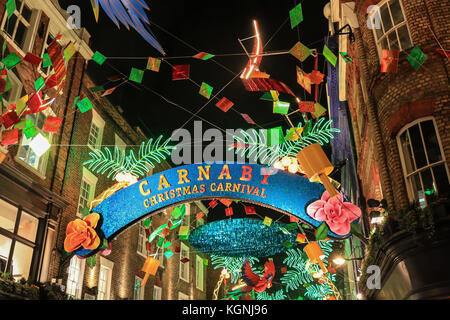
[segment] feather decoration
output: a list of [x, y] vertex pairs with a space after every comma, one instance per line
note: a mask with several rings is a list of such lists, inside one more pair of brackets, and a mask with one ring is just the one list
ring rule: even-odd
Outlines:
[[166, 55], [163, 49], [156, 39], [149, 27], [150, 23], [145, 11], [150, 9], [144, 0], [91, 0], [91, 2], [96, 20], [98, 23], [99, 4], [107, 15], [120, 30], [120, 23], [122, 23], [129, 31], [131, 27], [137, 31], [145, 40], [162, 54]]

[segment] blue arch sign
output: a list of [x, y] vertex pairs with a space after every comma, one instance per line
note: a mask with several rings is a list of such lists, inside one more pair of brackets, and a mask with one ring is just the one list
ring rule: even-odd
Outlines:
[[[218, 199], [223, 198], [241, 200], [258, 204], [295, 216], [304, 222], [316, 228], [322, 223], [313, 219], [307, 215], [305, 210], [307, 205], [320, 198], [325, 189], [322, 184], [311, 182], [304, 177], [257, 164], [240, 164], [236, 163], [214, 164], [199, 163], [177, 167], [153, 175], [117, 192], [92, 209], [92, 212], [98, 213], [102, 216], [100, 229], [104, 237], [109, 241], [115, 237], [122, 231], [145, 217], [168, 207], [182, 203], [205, 199]], [[93, 251], [81, 249], [76, 252], [80, 256], [87, 255]], [[329, 236], [335, 238], [345, 238], [349, 235], [341, 236], [330, 231]]]

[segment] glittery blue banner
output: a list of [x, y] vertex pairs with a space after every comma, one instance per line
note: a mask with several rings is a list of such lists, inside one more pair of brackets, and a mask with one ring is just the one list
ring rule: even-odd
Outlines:
[[[101, 230], [106, 238], [110, 240], [119, 234], [123, 230], [139, 221], [147, 215], [184, 202], [191, 202], [195, 200], [224, 198], [241, 200], [254, 203], [296, 216], [304, 222], [316, 228], [322, 223], [313, 219], [306, 214], [305, 209], [308, 204], [320, 198], [325, 189], [320, 183], [312, 183], [307, 179], [297, 175], [256, 164], [239, 164], [235, 163], [223, 164], [208, 164], [202, 163], [177, 167], [151, 176], [117, 192], [91, 210], [102, 215]], [[329, 236], [335, 238], [344, 238], [348, 236], [340, 236], [330, 231]], [[77, 255], [86, 255], [92, 251], [80, 250]]]

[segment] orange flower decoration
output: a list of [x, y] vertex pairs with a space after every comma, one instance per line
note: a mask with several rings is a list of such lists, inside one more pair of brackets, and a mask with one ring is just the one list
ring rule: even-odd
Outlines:
[[93, 250], [100, 246], [100, 239], [95, 230], [95, 229], [100, 218], [100, 215], [96, 213], [93, 213], [86, 216], [83, 220], [79, 219], [70, 222], [67, 227], [66, 232], [66, 237], [64, 243], [64, 250], [67, 252], [73, 252], [82, 246], [86, 249]]

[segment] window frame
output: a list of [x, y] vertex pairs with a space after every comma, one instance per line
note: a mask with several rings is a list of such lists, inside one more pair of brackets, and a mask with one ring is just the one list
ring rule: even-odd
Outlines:
[[[419, 118], [407, 124], [398, 132], [396, 137], [398, 152], [399, 152], [404, 180], [408, 195], [409, 202], [419, 201], [416, 198], [414, 193], [411, 188], [410, 178], [418, 174], [422, 190], [425, 190], [422, 177], [420, 173], [439, 165], [443, 164], [446, 171], [449, 182], [450, 184], [450, 177], [447, 165], [444, 151], [436, 122], [433, 116], [429, 116], [425, 117]], [[401, 143], [401, 136], [408, 130], [417, 125], [421, 136], [421, 142], [425, 152], [424, 153], [427, 161], [427, 165], [420, 168], [417, 168], [414, 151], [410, 150], [412, 159], [411, 159], [414, 164], [415, 168], [412, 172], [408, 173], [406, 164], [405, 157]], [[432, 120], [441, 156], [441, 160], [430, 164], [428, 152], [424, 139], [422, 130], [420, 123]], [[434, 176], [433, 170], [430, 170], [434, 184], [436, 180]], [[424, 195], [425, 206], [429, 204], [425, 196]], [[410, 139], [408, 134], [409, 145], [412, 146]]]
[[189, 295], [186, 294], [180, 291], [178, 293], [178, 300], [191, 300]]
[[[145, 293], [145, 287], [144, 287], [141, 285], [137, 288], [136, 286], [134, 287], [133, 296], [133, 300], [146, 300], [144, 299]], [[135, 276], [135, 285], [137, 281], [140, 281], [140, 285], [142, 282], [143, 280], [141, 277], [137, 276]], [[139, 296], [137, 298], [136, 295], [137, 291], [139, 294]]]
[[80, 211], [80, 206], [81, 202], [80, 201], [82, 194], [81, 194], [83, 183], [84, 182], [85, 182], [89, 185], [90, 185], [89, 195], [89, 199], [85, 199], [87, 200], [87, 206], [92, 200], [96, 199], [95, 198], [96, 185], [98, 181], [98, 178], [92, 173], [87, 169], [84, 166], [82, 172], [82, 177], [80, 181], [79, 197], [77, 205], [77, 211], [76, 213], [77, 217], [82, 217], [82, 215]]
[[[17, 18], [16, 24], [14, 28], [13, 34], [10, 36], [5, 29], [8, 22], [7, 13], [6, 9], [4, 15], [2, 18], [0, 33], [8, 42], [17, 51], [23, 56], [30, 51], [33, 46], [36, 36], [36, 30], [38, 23], [40, 19], [41, 10], [35, 9], [29, 1], [23, 0], [20, 8], [16, 8], [15, 12], [13, 13]], [[22, 49], [19, 45], [15, 40], [15, 36], [18, 28], [18, 26], [21, 21], [25, 21], [28, 25], [27, 30], [24, 36], [24, 43]], [[22, 17], [23, 7], [26, 6], [30, 9], [31, 13], [29, 22]]]
[[[204, 291], [204, 278], [205, 272], [204, 267], [205, 267], [203, 263], [203, 258], [202, 258], [198, 255], [196, 255], [196, 288], [200, 290], [200, 291]], [[200, 265], [200, 269], [199, 267]]]
[[[146, 245], [147, 240], [145, 236], [145, 229], [143, 224], [144, 222], [142, 219], [138, 224], [139, 231], [138, 234], [138, 239], [137, 254], [147, 259], [148, 253]], [[140, 244], [142, 247], [142, 251], [139, 250]]]
[[[67, 268], [68, 278], [67, 276], [66, 287], [66, 293], [70, 296], [74, 297], [77, 299], [81, 299], [83, 283], [85, 268], [85, 259], [81, 259], [77, 256], [73, 256], [70, 261], [69, 267]], [[75, 283], [75, 295], [72, 295], [69, 291], [71, 287], [70, 285], [69, 287], [69, 282], [71, 275], [70, 271], [71, 273], [72, 263], [73, 261], [77, 261], [77, 265], [79, 262], [80, 270], [77, 278], [75, 282], [71, 280], [71, 283]]]
[[[153, 300], [162, 300], [162, 288], [156, 285], [154, 285], [153, 288], [153, 292], [152, 296]], [[157, 293], [158, 299], [155, 299], [155, 290]]]
[[[100, 257], [100, 265], [98, 279], [98, 287], [97, 300], [111, 300], [111, 293], [112, 275], [114, 264], [113, 262], [101, 256]], [[101, 291], [100, 290], [100, 280], [101, 282], [100, 276], [102, 269], [106, 271], [107, 275], [105, 292], [104, 293], [105, 297], [101, 299], [100, 298]]]
[[[179, 260], [179, 279], [189, 283], [190, 275], [190, 260], [185, 263], [180, 262]], [[186, 258], [190, 259], [190, 247], [184, 243], [182, 241], [180, 244], [180, 260], [184, 258]], [[184, 271], [185, 275], [183, 278], [182, 274], [182, 270]], [[187, 254], [183, 254], [183, 251], [187, 252], [185, 253]]]
[[[18, 150], [15, 156], [15, 160], [28, 169], [32, 171], [42, 179], [45, 180], [47, 171], [48, 160], [50, 155], [50, 149], [45, 152], [39, 159], [38, 166], [37, 168], [28, 163], [27, 161], [20, 158], [19, 155], [23, 147], [24, 147], [23, 143], [27, 137], [22, 136], [19, 146]], [[52, 116], [57, 116], [49, 106], [48, 108], [41, 112], [34, 114], [38, 117], [43, 116], [47, 117]], [[52, 144], [55, 134], [53, 133], [47, 132], [44, 134], [48, 135], [48, 143]], [[42, 133], [42, 129], [37, 128], [38, 133]], [[30, 150], [27, 150], [27, 159], [30, 155], [29, 154]], [[37, 126], [37, 120], [35, 124]]]
[[399, 1], [401, 10], [403, 15], [404, 21], [396, 25], [393, 25], [392, 28], [385, 32], [384, 27], [383, 20], [381, 17], [381, 6], [387, 5], [388, 10], [390, 19], [393, 24], [394, 21], [390, 7], [388, 3], [391, 0], [384, 0], [376, 4], [379, 10], [374, 10], [368, 14], [367, 19], [373, 19], [374, 14], [379, 14], [380, 18], [380, 24], [383, 35], [378, 39], [376, 28], [372, 28], [372, 30], [380, 61], [382, 58], [382, 51], [383, 49], [381, 44], [383, 39], [387, 39], [388, 47], [390, 50], [390, 44], [388, 38], [389, 34], [395, 32], [398, 42], [399, 50], [402, 52], [410, 48], [402, 48], [401, 46], [400, 39], [398, 35], [397, 30], [405, 25], [407, 29], [409, 38], [411, 43], [411, 49], [414, 45], [413, 40], [405, 13], [404, 6], [401, 0], [397, 0]]
[[[30, 279], [30, 273], [33, 267], [37, 263], [35, 255], [36, 251], [40, 249], [37, 244], [37, 239], [41, 236], [42, 228], [42, 223], [41, 219], [33, 214], [29, 211], [25, 210], [20, 206], [4, 198], [0, 198], [0, 201], [4, 202], [8, 205], [13, 207], [16, 209], [16, 213], [14, 222], [14, 226], [12, 231], [0, 227], [0, 235], [12, 241], [9, 247], [8, 256], [4, 258], [6, 258], [6, 271], [10, 271], [13, 272], [13, 259], [16, 247], [16, 243], [19, 243], [28, 247], [32, 249], [32, 256], [30, 262], [30, 267], [28, 271], [28, 275], [27, 279]], [[34, 241], [32, 241], [20, 235], [19, 234], [19, 228], [22, 217], [22, 213], [26, 213], [37, 220], [36, 233]]]
[[[92, 118], [90, 127], [87, 139], [87, 144], [89, 148], [93, 151], [95, 151], [95, 149], [100, 149], [102, 145], [103, 135], [104, 132], [105, 122], [98, 113], [95, 109], [92, 109]], [[93, 128], [94, 124], [98, 129], [98, 131], [95, 143], [93, 146], [90, 142], [91, 135]]]

